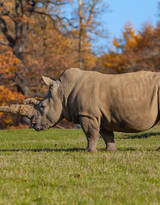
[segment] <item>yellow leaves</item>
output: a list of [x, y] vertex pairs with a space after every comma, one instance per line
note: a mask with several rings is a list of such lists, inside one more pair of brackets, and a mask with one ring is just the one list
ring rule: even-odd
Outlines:
[[140, 70], [144, 70], [159, 71], [160, 58], [159, 57], [160, 49], [159, 44], [160, 46], [160, 24], [159, 24], [155, 27], [149, 24], [146, 24], [140, 32], [138, 32], [134, 29], [132, 24], [129, 23], [125, 25], [124, 30], [119, 38], [114, 38], [113, 41], [114, 50], [111, 50], [103, 56], [100, 60], [101, 60], [100, 64], [103, 69], [107, 72], [108, 72], [110, 68], [110, 72], [131, 72]]
[[136, 32], [133, 28], [133, 24], [131, 22], [127, 22], [129, 23], [125, 24], [124, 28], [124, 32], [123, 33], [129, 36], [134, 36]]
[[84, 63], [83, 67], [86, 68], [88, 69], [86, 70], [89, 70], [94, 67], [96, 66], [96, 62], [97, 60], [96, 56], [92, 55], [89, 51], [85, 51], [85, 55], [83, 55], [83, 59]]
[[129, 52], [133, 52], [137, 50], [141, 36], [141, 34], [137, 32], [133, 29], [133, 25], [131, 23], [127, 23], [124, 27], [124, 31], [122, 32], [122, 36], [119, 38], [114, 38], [112, 43], [114, 47], [115, 47], [117, 52], [109, 51], [105, 56], [104, 60], [104, 64], [105, 68], [109, 69], [111, 68], [118, 71], [119, 72], [123, 72], [123, 70], [125, 70], [128, 64], [129, 59], [128, 54]]
[[147, 35], [145, 34], [149, 35], [152, 35], [154, 33], [154, 29], [153, 26], [148, 23], [146, 24], [145, 25], [143, 29], [144, 34]]
[[114, 38], [112, 43], [114, 47], [115, 46], [116, 48], [120, 48], [120, 44], [117, 38]]
[[114, 69], [120, 72], [124, 69], [126, 61], [125, 60], [125, 56], [122, 54], [117, 53], [113, 52], [109, 52], [111, 53], [106, 54], [104, 60], [104, 65], [106, 69]]
[[135, 49], [137, 47], [139, 40], [141, 36], [140, 33], [136, 32], [133, 28], [133, 25], [131, 23], [127, 23], [124, 27], [124, 31], [122, 33], [122, 37], [120, 38], [114, 38], [112, 43], [114, 47], [122, 49], [123, 51], [127, 50], [126, 51], [131, 49]]

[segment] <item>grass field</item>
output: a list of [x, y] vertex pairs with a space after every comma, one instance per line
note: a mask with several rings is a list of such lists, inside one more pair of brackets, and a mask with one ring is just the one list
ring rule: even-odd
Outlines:
[[82, 131], [78, 130], [53, 129], [46, 131], [37, 132], [31, 129], [27, 130], [0, 130], [0, 205], [57, 205], [61, 204], [72, 205], [108, 205], [112, 204], [117, 205], [121, 204], [134, 205], [160, 205], [160, 151], [155, 151], [160, 145], [160, 127], [156, 127], [147, 132], [136, 134], [115, 133], [118, 150], [115, 152], [105, 152], [103, 140], [99, 139], [98, 149], [98, 153], [87, 153], [83, 151], [86, 145], [86, 140]]

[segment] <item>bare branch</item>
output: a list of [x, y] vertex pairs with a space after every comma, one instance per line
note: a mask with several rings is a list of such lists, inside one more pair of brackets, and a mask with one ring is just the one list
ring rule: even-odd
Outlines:
[[49, 4], [56, 6], [61, 6], [68, 3], [68, 1], [66, 0], [67, 1], [57, 0], [56, 1], [50, 0], [44, 0], [44, 3]]
[[88, 20], [87, 18], [86, 25], [89, 25], [90, 21], [91, 23], [93, 12], [94, 14], [94, 9], [96, 5], [96, 2], [94, 2], [91, 6], [89, 13]]
[[52, 22], [55, 28], [58, 30], [57, 26], [56, 25], [56, 21], [52, 18], [50, 14], [40, 11], [36, 11], [36, 10], [33, 12], [38, 14], [47, 16]]
[[5, 21], [1, 16], [0, 19], [0, 29], [8, 41], [11, 47], [13, 47], [15, 43], [15, 41], [12, 36], [8, 33], [8, 30], [7, 25]]

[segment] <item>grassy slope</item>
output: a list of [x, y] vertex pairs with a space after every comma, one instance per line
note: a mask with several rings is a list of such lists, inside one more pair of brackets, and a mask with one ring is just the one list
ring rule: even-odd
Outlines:
[[130, 135], [122, 133], [116, 133], [116, 143], [119, 151], [114, 152], [106, 152], [103, 150], [104, 146], [102, 139], [99, 140], [98, 149], [99, 153], [87, 153], [82, 150], [85, 148], [86, 142], [84, 135], [81, 130], [72, 130], [54, 129], [47, 131], [38, 132], [31, 130], [6, 130], [0, 131], [0, 205], [16, 205], [23, 204], [30, 205], [34, 204], [41, 205], [61, 204], [72, 205], [83, 204], [81, 205], [122, 204], [144, 205], [160, 204], [160, 152], [154, 150], [160, 145], [160, 128], [156, 127], [148, 132], [144, 133]]

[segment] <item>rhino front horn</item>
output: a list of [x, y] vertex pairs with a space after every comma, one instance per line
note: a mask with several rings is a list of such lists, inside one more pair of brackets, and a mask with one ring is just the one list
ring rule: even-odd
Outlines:
[[24, 100], [23, 103], [23, 104], [28, 105], [26, 104], [32, 105], [36, 105], [41, 101], [36, 99], [36, 98], [28, 98]]
[[29, 118], [31, 118], [33, 116], [34, 108], [33, 106], [29, 105], [15, 104], [11, 104], [13, 105], [5, 106], [0, 106], [0, 112], [4, 112], [16, 114], [21, 114], [19, 115], [25, 116]]

